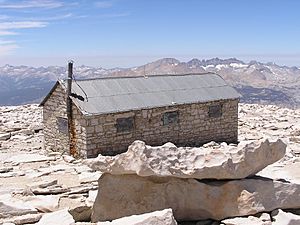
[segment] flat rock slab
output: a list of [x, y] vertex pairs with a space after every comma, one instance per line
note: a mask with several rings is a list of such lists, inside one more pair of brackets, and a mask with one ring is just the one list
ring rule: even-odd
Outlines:
[[83, 172], [79, 174], [79, 180], [81, 184], [95, 182], [93, 181], [98, 181], [98, 180], [100, 177], [102, 173], [98, 171], [94, 172]]
[[37, 225], [52, 225], [56, 224], [63, 225], [70, 225], [74, 223], [75, 221], [72, 216], [68, 211], [67, 209], [63, 209], [55, 212], [44, 214], [38, 223], [34, 224]]
[[0, 195], [0, 219], [14, 216], [18, 216], [28, 214], [33, 214], [37, 213], [37, 211], [34, 207], [27, 203], [19, 199], [13, 197], [9, 194], [3, 194], [5, 195]]
[[47, 195], [60, 194], [65, 193], [70, 191], [72, 189], [68, 188], [59, 186], [49, 186], [51, 187], [43, 188], [37, 188], [31, 189], [32, 193], [36, 195]]
[[182, 221], [211, 219], [220, 220], [231, 217], [251, 215], [261, 212], [271, 211], [278, 208], [300, 208], [300, 185], [268, 179], [258, 177], [254, 179], [248, 179], [228, 181], [213, 181], [201, 182], [194, 179], [163, 178], [153, 177], [140, 177], [136, 175], [117, 175], [103, 174], [99, 180], [99, 189], [97, 197], [93, 207], [92, 222], [101, 221], [112, 220], [126, 216], [146, 213], [167, 208], [172, 208], [176, 220]]
[[2, 157], [5, 158], [4, 162], [21, 163], [39, 162], [46, 161], [54, 161], [55, 159], [55, 157], [49, 157], [44, 155], [36, 154], [28, 154], [24, 153], [14, 154], [6, 153], [8, 154], [3, 154]]
[[0, 224], [5, 224], [5, 223], [9, 224], [9, 223], [17, 225], [30, 224], [38, 222], [42, 216], [42, 214], [25, 214], [27, 215], [18, 216], [10, 218], [0, 220]]
[[246, 217], [239, 217], [228, 219], [222, 220], [221, 223], [227, 225], [273, 225], [271, 221], [271, 218], [269, 214], [265, 213], [264, 213], [259, 217], [252, 216]]
[[59, 206], [59, 202], [60, 196], [54, 195], [47, 195], [45, 196], [28, 196], [22, 197], [22, 200], [35, 208], [39, 211], [42, 212], [52, 212], [57, 210]]
[[277, 162], [267, 167], [258, 173], [257, 175], [270, 178], [275, 180], [279, 179], [283, 179], [288, 181], [292, 183], [295, 183], [300, 184], [300, 158], [297, 160], [290, 160], [284, 163], [280, 162]]
[[139, 215], [135, 215], [114, 220], [110, 222], [100, 222], [96, 224], [98, 225], [148, 225], [177, 225], [177, 223], [173, 216], [172, 209], [164, 209], [166, 210], [157, 211], [143, 214]]
[[0, 173], [5, 173], [9, 172], [13, 170], [13, 167], [0, 167]]
[[86, 160], [85, 163], [95, 170], [99, 170], [104, 173], [108, 173], [117, 175], [126, 174], [136, 174], [140, 176], [148, 176], [171, 177], [205, 179], [241, 179], [255, 174], [264, 168], [280, 159], [285, 155], [286, 145], [280, 140], [273, 142], [266, 140], [251, 142], [242, 142], [237, 147], [223, 143], [219, 145], [215, 143], [210, 143], [198, 148], [183, 147], [177, 148], [174, 144], [170, 143], [157, 147], [152, 147], [147, 145], [141, 141], [136, 141], [129, 147], [127, 152], [113, 157], [100, 155], [95, 159]]
[[34, 182], [27, 185], [28, 187], [32, 189], [39, 188], [45, 188], [55, 185], [59, 184], [58, 183], [57, 179], [52, 179], [50, 180], [43, 180], [38, 182]]

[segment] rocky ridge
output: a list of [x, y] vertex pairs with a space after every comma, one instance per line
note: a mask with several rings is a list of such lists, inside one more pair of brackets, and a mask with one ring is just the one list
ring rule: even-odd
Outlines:
[[[283, 105], [289, 107], [300, 107], [300, 96], [299, 92], [300, 82], [300, 68], [296, 67], [279, 66], [274, 63], [262, 63], [255, 61], [247, 63], [234, 58], [224, 59], [214, 58], [206, 60], [193, 59], [187, 62], [182, 62], [173, 58], [164, 58], [144, 65], [126, 69], [122, 68], [106, 69], [100, 67], [97, 68], [88, 66], [75, 66], [74, 70], [74, 74], [77, 79], [96, 78], [107, 76], [138, 76], [164, 74], [175, 74], [198, 73], [211, 72], [219, 74], [230, 84], [236, 88], [243, 95], [242, 101], [249, 103], [259, 103]], [[0, 99], [0, 105], [4, 105], [23, 104], [31, 102], [40, 102], [42, 98], [46, 95], [57, 79], [62, 79], [66, 78], [66, 67], [51, 66], [47, 67], [39, 67], [17, 66], [5, 65], [0, 68], [0, 94], [4, 97]]]
[[[43, 148], [43, 136], [41, 120], [41, 109], [35, 105], [28, 105], [15, 107], [0, 107], [0, 223], [9, 222], [16, 224], [51, 224], [60, 220], [62, 224], [90, 224], [92, 208], [96, 197], [98, 186], [97, 180], [101, 176], [101, 172], [97, 172], [83, 164], [82, 160], [77, 160], [69, 156], [46, 152]], [[250, 224], [279, 224], [283, 225], [293, 221], [299, 221], [299, 211], [286, 209], [282, 210], [273, 210], [272, 205], [277, 205], [276, 200], [287, 199], [285, 193], [297, 193], [300, 182], [300, 111], [275, 106], [248, 104], [240, 104], [239, 113], [239, 142], [245, 142], [269, 139], [271, 144], [279, 138], [287, 145], [285, 154], [283, 158], [259, 172], [256, 177], [247, 178], [244, 184], [238, 183], [243, 188], [254, 183], [262, 183], [259, 189], [252, 189], [239, 197], [248, 201], [259, 207], [273, 211], [269, 213], [255, 213], [252, 208], [239, 208], [243, 211], [251, 210], [250, 216], [236, 216], [232, 218], [198, 221], [197, 224], [229, 224], [233, 225]], [[184, 178], [194, 182], [196, 187], [204, 185], [214, 186], [217, 194], [225, 184], [220, 185], [219, 181], [206, 180], [204, 184], [192, 181], [195, 179]], [[273, 187], [277, 190], [287, 190], [272, 201], [268, 198], [259, 198], [267, 194], [278, 193], [269, 191], [269, 187]], [[144, 215], [143, 220], [147, 217], [151, 221], [158, 215], [162, 215], [161, 211], [148, 215]], [[237, 187], [236, 181], [228, 181], [227, 185], [230, 190]], [[176, 191], [174, 203], [182, 204], [182, 199]], [[170, 182], [179, 178], [166, 178], [162, 177], [158, 179], [166, 179]], [[108, 173], [102, 179], [109, 179]], [[292, 204], [298, 204], [294, 197]], [[128, 217], [122, 218], [124, 224]], [[222, 146], [214, 143], [215, 148]], [[109, 224], [118, 224], [116, 220]], [[176, 223], [169, 217], [172, 224]], [[147, 179], [146, 176], [137, 179]], [[209, 205], [210, 200], [204, 202]], [[286, 201], [290, 208], [290, 201]], [[173, 210], [174, 215], [179, 212]], [[134, 221], [141, 221], [137, 217]], [[166, 214], [170, 216], [170, 211]], [[130, 224], [140, 224], [134, 222]], [[188, 222], [178, 222], [184, 224]]]

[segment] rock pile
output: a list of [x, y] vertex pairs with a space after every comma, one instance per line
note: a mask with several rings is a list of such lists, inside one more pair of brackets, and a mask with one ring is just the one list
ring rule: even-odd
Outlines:
[[[77, 221], [90, 221], [91, 209], [97, 190], [97, 181], [100, 176], [100, 172], [93, 171], [87, 166], [82, 164], [81, 160], [76, 160], [70, 156], [46, 152], [43, 147], [43, 136], [42, 115], [41, 108], [36, 105], [27, 105], [25, 106], [20, 106], [0, 107], [0, 220], [0, 224], [30, 224], [38, 222], [41, 224], [51, 224], [68, 225]], [[4, 136], [8, 138], [1, 138]]]
[[[143, 211], [152, 210], [148, 213], [125, 217], [107, 222], [90, 223], [91, 210], [97, 194], [98, 182], [101, 172], [93, 170], [79, 160], [58, 153], [45, 151], [43, 143], [42, 109], [36, 105], [0, 107], [0, 224], [44, 224], [75, 225], [128, 224], [133, 225], [176, 224], [173, 214], [178, 218], [187, 216], [181, 212], [189, 212], [188, 216], [198, 215], [201, 211], [206, 216], [200, 218], [220, 218], [224, 215], [252, 215], [250, 216], [235, 216], [230, 218], [214, 220], [203, 220], [191, 223], [183, 222], [182, 225], [290, 225], [300, 224], [300, 210], [286, 210], [285, 207], [298, 207], [300, 176], [300, 110], [293, 110], [265, 105], [239, 104], [239, 146], [211, 143], [197, 149], [179, 148], [169, 143], [160, 147], [150, 147], [141, 142], [136, 142], [135, 147], [142, 150], [139, 155], [133, 148], [130, 155], [120, 155], [115, 158], [99, 158], [98, 162], [92, 164], [94, 169], [101, 170], [107, 165], [106, 175], [100, 178], [103, 189], [100, 189], [99, 196], [115, 196], [111, 199], [106, 199], [104, 206], [112, 206], [107, 215], [116, 215], [119, 211], [132, 213], [126, 209], [135, 203], [139, 203]], [[284, 154], [283, 144], [280, 139], [287, 145], [284, 157], [278, 161]], [[162, 206], [161, 210], [152, 212], [156, 205]], [[168, 149], [168, 155], [164, 155], [162, 147]], [[96, 203], [93, 218], [98, 213]], [[254, 214], [258, 211], [265, 211], [262, 213]], [[272, 210], [275, 207], [284, 209]], [[127, 200], [129, 205], [123, 205]], [[247, 154], [242, 153], [246, 148]], [[225, 176], [229, 180], [223, 180]]]
[[129, 147], [127, 152], [113, 157], [100, 155], [95, 159], [85, 161], [92, 167], [104, 173], [99, 180], [99, 191], [93, 207], [92, 222], [112, 220], [127, 216], [146, 213], [171, 207], [177, 221], [193, 221], [209, 219], [222, 220], [226, 218], [251, 215], [263, 212], [270, 212], [278, 208], [284, 209], [295, 208], [300, 208], [300, 185], [253, 176], [265, 167], [282, 158], [285, 154], [286, 145], [280, 140], [274, 141], [262, 140], [254, 142], [243, 142], [236, 146], [223, 143], [219, 145], [213, 142], [198, 148], [178, 148], [170, 143], [157, 147], [146, 146], [143, 141], [136, 141]]

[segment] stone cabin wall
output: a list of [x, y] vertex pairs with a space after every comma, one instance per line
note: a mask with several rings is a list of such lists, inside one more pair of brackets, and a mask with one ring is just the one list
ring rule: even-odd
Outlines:
[[[68, 126], [66, 110], [66, 98], [67, 98], [65, 90], [63, 89], [61, 85], [58, 85], [50, 96], [44, 104], [43, 107], [44, 136], [45, 140], [45, 144], [46, 150], [51, 151], [55, 151], [63, 153], [69, 153], [69, 141]], [[73, 113], [74, 132], [75, 138], [76, 148], [78, 152], [81, 157], [86, 157], [86, 139], [85, 130], [86, 122], [83, 118], [77, 107], [73, 103], [72, 107]]]
[[[87, 157], [95, 157], [100, 153], [104, 155], [114, 155], [126, 151], [128, 146], [135, 140], [141, 140], [150, 145], [161, 145], [167, 142], [171, 142], [179, 146], [196, 146], [213, 140], [219, 142], [224, 141], [230, 143], [236, 143], [238, 135], [238, 99], [224, 100], [203, 103], [189, 104], [155, 108], [151, 109], [136, 110], [128, 112], [116, 113], [86, 117], [86, 147]], [[133, 129], [129, 131], [118, 132], [117, 125], [118, 118], [128, 118], [133, 117]], [[178, 112], [178, 119], [176, 122], [164, 125], [163, 117], [166, 112]], [[221, 115], [210, 116], [211, 107], [221, 107]]]

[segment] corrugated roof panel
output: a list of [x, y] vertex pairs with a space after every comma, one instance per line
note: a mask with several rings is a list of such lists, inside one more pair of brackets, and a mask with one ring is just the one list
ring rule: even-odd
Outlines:
[[[151, 108], [155, 107], [168, 106], [175, 104], [181, 104], [201, 102], [211, 101], [225, 99], [233, 99], [241, 96], [218, 75], [209, 73], [209, 74], [175, 75], [140, 77], [107, 78], [101, 79], [77, 81], [77, 82], [86, 93], [89, 101], [80, 101], [79, 99], [73, 98], [73, 100], [85, 114], [100, 114], [127, 111], [135, 109]], [[85, 96], [81, 89], [73, 82], [72, 92], [85, 97]]]

